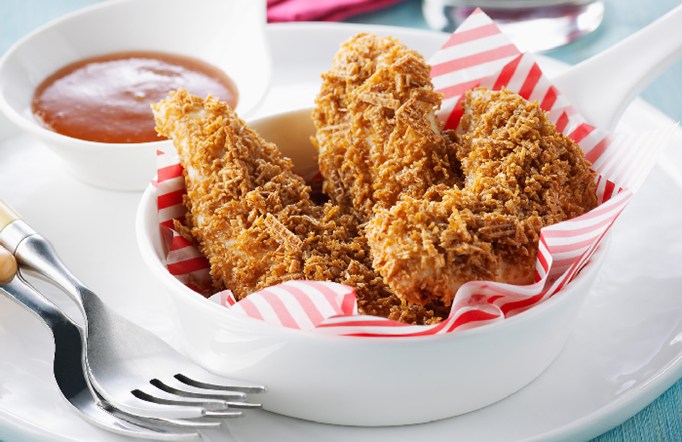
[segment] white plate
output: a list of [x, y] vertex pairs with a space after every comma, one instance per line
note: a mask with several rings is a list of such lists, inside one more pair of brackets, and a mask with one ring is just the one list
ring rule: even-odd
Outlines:
[[[243, 419], [229, 421], [224, 430], [205, 434], [208, 441], [289, 441], [500, 440], [580, 440], [596, 436], [628, 418], [649, 403], [682, 376], [682, 305], [679, 301], [679, 289], [682, 285], [682, 153], [682, 132], [678, 131], [670, 142], [666, 160], [660, 163], [614, 227], [612, 246], [602, 272], [586, 302], [573, 335], [555, 363], [528, 387], [493, 406], [459, 417], [421, 425], [387, 428], [353, 428], [310, 423], [263, 412], [250, 413]], [[72, 270], [118, 311], [173, 342], [162, 290], [147, 274], [134, 241], [133, 219], [140, 194], [104, 191], [82, 185], [60, 168], [59, 159], [37, 142], [24, 135], [12, 134], [0, 143], [0, 196], [16, 208], [33, 227], [52, 241]], [[53, 382], [51, 370], [52, 345], [48, 330], [18, 305], [0, 297], [0, 440], [127, 441], [88, 425], [69, 409]], [[356, 32], [367, 31], [396, 36], [409, 46], [429, 55], [447, 38], [442, 34], [398, 28], [327, 24], [270, 25], [268, 32], [274, 58], [274, 85], [260, 115], [311, 105], [322, 72], [327, 69], [339, 42]], [[641, 101], [636, 101], [624, 116], [623, 130], [647, 130], [671, 124], [667, 118]], [[550, 73], [562, 68], [555, 62], [543, 58], [542, 64]], [[76, 311], [61, 295], [60, 301], [75, 315]]]

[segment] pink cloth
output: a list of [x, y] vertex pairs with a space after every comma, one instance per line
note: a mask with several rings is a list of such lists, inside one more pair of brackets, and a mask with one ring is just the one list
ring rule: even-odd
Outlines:
[[403, 0], [268, 0], [267, 3], [268, 8], [267, 12], [268, 22], [309, 21], [339, 21], [354, 15], [371, 12], [383, 8], [396, 4]]

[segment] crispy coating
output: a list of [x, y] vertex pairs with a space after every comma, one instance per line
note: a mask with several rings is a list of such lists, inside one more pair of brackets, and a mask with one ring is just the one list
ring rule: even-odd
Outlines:
[[558, 132], [537, 104], [528, 102], [512, 92], [478, 89], [467, 94], [459, 132], [444, 131], [435, 115], [441, 99], [431, 85], [428, 67], [422, 57], [394, 40], [361, 33], [342, 45], [329, 72], [325, 72], [313, 115], [323, 188], [331, 201], [319, 206], [311, 198], [311, 188], [294, 172], [290, 159], [247, 127], [228, 106], [209, 97], [205, 101], [180, 90], [154, 106], [158, 132], [174, 141], [185, 170], [187, 219], [179, 231], [196, 242], [209, 261], [215, 289], [230, 288], [238, 300], [259, 289], [291, 279], [330, 280], [355, 287], [360, 313], [382, 316], [412, 324], [433, 324], [446, 317], [458, 287], [471, 280], [490, 280], [524, 285], [533, 281], [540, 228], [583, 214], [597, 205], [594, 175], [579, 146]]
[[380, 277], [373, 271], [366, 238], [359, 234], [357, 218], [334, 204], [316, 205], [310, 198], [311, 189], [294, 171], [291, 161], [282, 155], [276, 146], [264, 140], [247, 126], [226, 104], [210, 97], [204, 100], [180, 90], [153, 106], [158, 132], [173, 140], [183, 166], [187, 192], [184, 202], [188, 210], [185, 225], [179, 229], [193, 239], [210, 262], [210, 270], [215, 290], [229, 288], [238, 300], [257, 290], [291, 279], [329, 280], [353, 286], [357, 292], [359, 312], [418, 324], [438, 322], [448, 311], [442, 305], [438, 311], [420, 306], [409, 306], [394, 295]]
[[478, 89], [468, 93], [465, 99], [457, 157], [461, 164], [464, 183], [461, 187], [454, 186], [439, 194], [441, 199], [405, 198], [389, 209], [381, 209], [368, 223], [366, 233], [374, 257], [373, 266], [395, 292], [409, 303], [422, 304], [437, 299], [449, 306], [460, 285], [470, 280], [488, 280], [519, 284], [532, 283], [541, 228], [582, 214], [597, 206], [595, 177], [579, 146], [558, 132], [536, 102], [530, 103], [511, 91], [493, 91]]
[[359, 34], [342, 44], [334, 59], [332, 68], [322, 76], [322, 84], [313, 115], [316, 131], [314, 142], [319, 150], [319, 167], [324, 180], [323, 190], [336, 204], [354, 211], [362, 221], [368, 221], [376, 208], [390, 208], [403, 194], [422, 197], [434, 183], [450, 185], [458, 181], [458, 177], [452, 175], [451, 154], [451, 141], [442, 132], [435, 114], [442, 98], [433, 89], [430, 78], [430, 69], [421, 55], [406, 48], [395, 39], [368, 34]]
[[262, 280], [274, 275], [297, 277], [301, 271], [302, 246], [284, 232], [287, 228], [282, 221], [307, 215], [314, 209], [309, 200], [309, 189], [301, 178], [293, 173], [291, 162], [282, 156], [275, 146], [265, 142], [252, 131], [248, 130], [227, 105], [211, 98], [204, 101], [181, 90], [153, 106], [158, 132], [173, 140], [184, 168], [187, 191], [184, 202], [188, 210], [187, 224], [201, 251], [209, 260], [215, 288], [230, 288], [238, 299], [259, 288]]

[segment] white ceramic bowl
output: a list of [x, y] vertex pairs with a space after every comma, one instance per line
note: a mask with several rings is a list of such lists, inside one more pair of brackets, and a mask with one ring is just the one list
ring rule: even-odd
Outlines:
[[[155, 189], [150, 186], [144, 193], [137, 212], [136, 230], [140, 251], [151, 272], [167, 290], [179, 335], [189, 356], [207, 369], [222, 374], [266, 384], [270, 390], [260, 398], [267, 410], [294, 417], [326, 423], [371, 426], [421, 423], [466, 413], [496, 402], [524, 387], [545, 370], [560, 352], [573, 327], [577, 315], [603, 260], [605, 248], [603, 244], [580, 274], [558, 294], [537, 306], [503, 321], [446, 335], [403, 338], [378, 338], [330, 336], [277, 327], [227, 311], [224, 307], [205, 299], [176, 280], [166, 269], [163, 262], [163, 245], [157, 221]], [[299, 173], [306, 174], [315, 166], [315, 153], [308, 140], [313, 131], [309, 109], [272, 116], [255, 121], [250, 125], [267, 139], [276, 143], [287, 156], [291, 157]]]
[[86, 141], [64, 136], [46, 129], [37, 122], [31, 111], [31, 102], [36, 85], [59, 68], [82, 58], [121, 51], [147, 50], [174, 53], [199, 58], [225, 71], [235, 82], [239, 96], [237, 111], [246, 116], [257, 107], [267, 92], [271, 73], [270, 59], [264, 34], [265, 2], [248, 0], [123, 0], [104, 3], [78, 11], [43, 26], [14, 45], [0, 60], [0, 109], [19, 127], [39, 137], [65, 160], [66, 167], [82, 180], [92, 185], [119, 190], [143, 190], [154, 175], [155, 146], [165, 141], [145, 143], [115, 144]]

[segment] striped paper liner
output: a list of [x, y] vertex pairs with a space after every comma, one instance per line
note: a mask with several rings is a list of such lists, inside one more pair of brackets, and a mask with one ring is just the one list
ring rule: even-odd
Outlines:
[[[237, 303], [228, 290], [209, 298], [228, 308], [231, 314], [241, 314], [284, 327], [336, 335], [386, 337], [403, 337], [442, 334], [502, 320], [526, 310], [554, 295], [570, 282], [587, 263], [605, 235], [650, 171], [670, 131], [642, 134], [608, 134], [585, 121], [543, 74], [532, 54], [522, 54], [483, 11], [476, 10], [450, 37], [440, 50], [429, 59], [434, 86], [444, 97], [439, 117], [448, 128], [456, 129], [462, 114], [460, 104], [466, 91], [478, 86], [499, 89], [503, 87], [515, 91], [528, 100], [536, 100], [560, 131], [579, 144], [597, 174], [598, 207], [579, 217], [541, 229], [535, 283], [526, 287], [486, 281], [473, 281], [463, 285], [457, 292], [449, 317], [439, 324], [427, 326], [408, 325], [378, 317], [359, 315], [352, 288], [330, 282], [314, 281], [290, 281], [252, 294]], [[208, 263], [190, 243], [172, 229], [174, 219], [184, 217], [182, 169], [174, 152], [158, 151], [157, 196], [161, 229], [168, 248], [167, 267], [182, 282], [192, 287], [203, 287], [209, 283]]]

